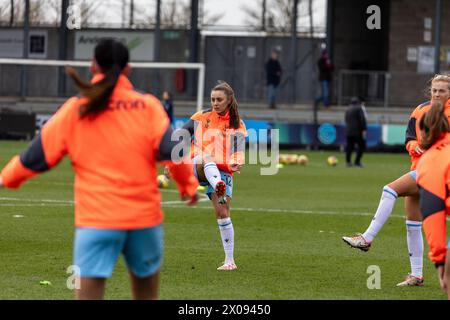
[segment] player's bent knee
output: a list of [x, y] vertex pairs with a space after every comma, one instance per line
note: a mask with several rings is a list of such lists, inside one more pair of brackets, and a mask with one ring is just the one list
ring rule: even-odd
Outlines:
[[382, 193], [383, 194], [387, 194], [395, 198], [399, 197], [398, 196], [398, 192], [390, 185], [392, 184], [390, 184], [383, 186]]
[[217, 210], [217, 215], [219, 219], [222, 219], [230, 217], [229, 210], [226, 208], [221, 208]]

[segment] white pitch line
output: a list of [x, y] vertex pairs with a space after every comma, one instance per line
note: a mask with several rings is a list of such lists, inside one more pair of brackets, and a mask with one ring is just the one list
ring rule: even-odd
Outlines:
[[[37, 204], [4, 204], [0, 203], [0, 207], [24, 207], [41, 206], [73, 206], [76, 202], [69, 200], [64, 200], [42, 199], [26, 199], [7, 197], [0, 197], [0, 201], [32, 202]], [[173, 200], [171, 201], [162, 201], [162, 205], [183, 204], [185, 203], [185, 201], [179, 200]], [[210, 199], [204, 194], [199, 194], [200, 198], [197, 202], [205, 202]], [[178, 191], [169, 189], [164, 191], [164, 189], [160, 192], [174, 193], [178, 193]], [[54, 205], [49, 205], [49, 203], [53, 204]]]
[[40, 184], [38, 185], [47, 184], [51, 185], [66, 186], [73, 186], [74, 184], [73, 182], [69, 183], [70, 182], [64, 182], [46, 181], [27, 181], [26, 184]]
[[73, 204], [52, 204], [40, 203], [36, 203], [34, 204], [0, 204], [0, 207], [73, 207]]
[[[356, 212], [321, 211], [309, 210], [287, 209], [258, 208], [232, 207], [233, 211], [261, 212], [270, 213], [294, 213], [305, 214], [328, 215], [366, 216], [373, 216], [375, 213]], [[0, 207], [22, 207], [45, 206], [61, 207], [66, 206], [73, 206], [75, 201], [44, 199], [39, 200], [35, 199], [25, 199], [5, 197], [0, 197], [0, 201], [10, 201], [33, 202], [34, 204], [0, 204]], [[174, 200], [172, 201], [163, 201], [162, 205], [167, 208], [187, 208], [179, 205], [186, 203], [180, 200]], [[204, 194], [200, 193], [201, 198], [198, 202], [205, 202], [209, 201], [208, 197]], [[207, 207], [193, 206], [194, 209], [212, 210], [212, 207]], [[178, 190], [166, 189], [168, 190], [162, 189], [161, 192], [174, 193], [178, 193]], [[404, 215], [392, 215], [392, 217], [400, 218], [404, 218]]]
[[[259, 208], [250, 208], [236, 207], [232, 207], [231, 210], [234, 211], [260, 212], [273, 213], [292, 213], [307, 214], [330, 215], [338, 215], [361, 216], [373, 216], [375, 213], [353, 212], [348, 212], [324, 211], [302, 210], [281, 209]], [[193, 206], [192, 208], [196, 209], [211, 210], [213, 207], [205, 207]], [[404, 218], [404, 215], [390, 215], [393, 217], [400, 218]], [[184, 208], [181, 206], [168, 206], [166, 207], [179, 208]]]
[[[330, 215], [339, 215], [362, 216], [373, 216], [374, 213], [355, 212], [319, 211], [309, 210], [287, 209], [256, 208], [232, 207], [232, 210], [237, 211], [257, 212], [276, 213], [292, 213], [307, 214]], [[5, 197], [0, 197], [0, 201], [12, 201], [33, 202], [34, 204], [0, 204], [0, 207], [21, 207], [44, 206], [51, 206], [55, 207], [62, 206], [74, 206], [74, 201], [61, 200], [43, 199], [39, 200], [33, 199], [25, 199]], [[163, 201], [162, 204], [164, 207], [181, 208], [185, 208], [185, 206], [181, 206], [178, 204], [184, 204], [184, 201], [178, 200], [172, 201]], [[206, 207], [194, 206], [190, 208], [206, 210], [211, 210], [213, 207]], [[209, 200], [207, 196], [203, 194], [199, 194], [204, 198], [199, 199], [199, 202], [205, 202]], [[173, 190], [164, 190], [164, 192], [172, 193], [176, 193], [179, 191]], [[391, 215], [394, 217], [403, 218], [403, 215]]]
[[38, 202], [43, 203], [41, 202], [48, 203], [53, 203], [72, 204], [73, 206], [74, 202], [75, 201], [62, 200], [44, 199], [26, 199], [16, 198], [4, 197], [0, 197], [0, 201], [15, 201], [34, 202]]
[[[373, 213], [355, 212], [347, 212], [324, 211], [302, 210], [277, 209], [263, 208], [248, 208], [236, 207], [231, 210], [238, 211], [256, 212], [275, 213], [293, 213], [313, 215], [333, 215], [356, 216], [373, 216]], [[69, 204], [59, 203], [37, 203], [33, 204], [0, 204], [0, 207], [69, 207], [73, 206], [73, 203]], [[169, 208], [186, 208], [186, 206], [172, 205], [173, 204], [180, 204], [185, 203], [182, 201], [168, 201], [162, 203], [164, 207]], [[205, 207], [193, 206], [189, 208], [207, 210], [213, 210], [213, 207]], [[396, 218], [404, 218], [404, 215], [391, 215], [391, 217]], [[200, 199], [199, 202], [210, 200], [207, 198], [205, 199]], [[447, 221], [450, 221], [450, 217], [447, 217]], [[27, 200], [21, 199], [16, 199], [19, 200], [25, 201]], [[6, 198], [0, 198], [1, 200]]]

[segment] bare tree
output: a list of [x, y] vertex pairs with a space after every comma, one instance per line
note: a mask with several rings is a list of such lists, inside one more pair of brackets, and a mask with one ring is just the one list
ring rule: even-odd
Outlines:
[[[245, 23], [257, 30], [265, 29], [266, 31], [273, 32], [290, 33], [292, 29], [293, 13], [292, 8], [294, 4], [294, 0], [257, 0], [258, 4], [253, 6], [246, 4], [242, 5], [241, 8], [246, 14], [246, 18]], [[303, 18], [308, 17], [310, 22], [309, 28], [312, 28], [312, 9], [306, 10], [300, 10], [300, 8], [310, 5], [312, 6], [312, 0], [299, 0], [298, 3], [299, 8], [298, 13], [298, 21]], [[261, 16], [265, 14], [264, 18]], [[266, 8], [264, 10], [260, 8]]]
[[185, 14], [190, 12], [190, 5], [186, 3], [178, 3], [175, 1], [173, 1], [166, 4], [167, 5], [162, 5], [161, 12], [161, 25], [168, 27], [185, 27], [189, 26], [190, 22], [190, 14]]
[[[80, 15], [82, 29], [90, 26], [107, 27], [115, 24], [124, 27], [125, 8], [128, 8], [129, 0], [71, 0], [70, 5], [76, 6]], [[190, 0], [163, 0], [161, 8], [161, 26], [164, 28], [188, 28], [190, 24]], [[61, 18], [61, 0], [30, 0], [30, 13], [29, 20], [31, 26], [41, 25], [54, 26], [58, 26]], [[23, 25], [24, 19], [24, 0], [0, 0], [0, 25], [19, 26]], [[146, 1], [134, 1], [134, 26], [140, 28], [150, 28], [154, 26], [156, 21], [154, 11], [152, 6], [156, 0], [152, 2]], [[221, 18], [220, 14], [213, 15], [202, 10], [202, 6], [200, 5], [199, 19], [203, 25], [215, 25]], [[113, 22], [116, 18], [117, 24]]]
[[[58, 26], [59, 22], [58, 17], [60, 16], [61, 6], [60, 1], [54, 0], [30, 0], [30, 12], [29, 19], [30, 25], [49, 25]], [[22, 20], [25, 18], [23, 16]]]
[[[57, 26], [60, 24], [61, 14], [61, 0], [30, 0], [30, 6], [29, 21], [31, 26], [37, 26], [41, 25], [52, 26]], [[105, 0], [98, 0], [94, 1], [90, 0], [71, 0], [70, 5], [78, 6], [81, 20], [81, 27], [86, 27], [94, 24], [99, 25], [108, 25], [109, 22], [102, 19], [102, 15], [98, 9], [108, 7], [108, 14], [112, 13], [111, 1]], [[8, 4], [6, 1], [0, 1], [0, 25], [19, 26], [23, 25], [24, 21], [24, 9], [25, 7], [24, 0], [10, 0]]]
[[[254, 27], [255, 30], [261, 30], [264, 25], [267, 31], [284, 32], [289, 32], [291, 28], [292, 16], [292, 4], [293, 0], [257, 0], [258, 4], [254, 6], [250, 6], [247, 4], [242, 5], [241, 9], [245, 12], [246, 16], [245, 23], [250, 26]], [[263, 12], [265, 12], [265, 17], [262, 17]], [[281, 15], [278, 20], [277, 15]], [[259, 9], [265, 7], [265, 10]]]
[[[185, 29], [190, 26], [190, 14], [191, 8], [189, 0], [182, 1], [178, 0], [171, 0], [169, 1], [162, 1], [161, 6], [161, 27], [166, 28], [180, 28]], [[135, 18], [135, 25], [138, 27], [153, 27], [156, 23], [155, 12], [146, 10], [142, 3], [134, 3], [136, 13]], [[220, 20], [221, 16], [220, 14], [211, 15], [208, 11], [204, 11], [200, 1], [199, 6], [199, 19], [202, 25], [214, 25]]]
[[313, 0], [308, 0], [308, 12], [310, 25], [309, 23], [310, 30], [309, 33], [310, 33], [310, 37], [313, 37], [314, 33], [313, 13]]
[[[267, 14], [266, 4], [266, 0], [258, 0], [258, 5], [254, 6], [258, 8], [263, 8], [261, 12], [256, 9], [253, 7], [251, 7], [246, 4], [241, 6], [241, 10], [245, 11], [246, 16], [244, 24], [254, 27], [256, 29], [265, 29], [268, 21]], [[265, 17], [264, 18], [261, 16], [265, 15]]]
[[[110, 24], [110, 21], [108, 21], [105, 21], [105, 17], [102, 18], [101, 14], [98, 9], [103, 7], [107, 7], [108, 16], [108, 20], [109, 20], [110, 16], [115, 11], [110, 9], [114, 8], [110, 2], [111, 1], [103, 0], [98, 0], [94, 1], [90, 0], [72, 0], [71, 4], [78, 6], [80, 14], [81, 22], [81, 28], [82, 28], [94, 25], [97, 26], [106, 26]], [[92, 20], [97, 20], [95, 22]]]
[[10, 21], [9, 25], [12, 26], [14, 22], [14, 0], [10, 0]]
[[217, 14], [212, 14], [207, 10], [204, 9], [204, 1], [200, 0], [199, 7], [200, 12], [199, 13], [199, 18], [201, 22], [201, 25], [204, 25], [208, 26], [215, 25], [223, 18], [223, 15], [219, 13]]
[[17, 18], [17, 8], [15, 8], [15, 4], [14, 0], [10, 0], [9, 2], [5, 1], [0, 2], [0, 25], [4, 26], [8, 26], [12, 27], [14, 24]]
[[[29, 21], [30, 25], [57, 25], [58, 23], [57, 19], [60, 9], [60, 4], [58, 7], [58, 0], [30, 0]], [[0, 25], [7, 25], [11, 27], [16, 26], [22, 26], [24, 22], [25, 0], [10, 0], [8, 4], [6, 1], [0, 2]]]

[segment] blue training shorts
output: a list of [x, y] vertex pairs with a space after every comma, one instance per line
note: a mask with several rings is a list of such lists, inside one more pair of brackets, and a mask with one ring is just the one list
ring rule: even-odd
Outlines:
[[[233, 188], [233, 176], [230, 174], [226, 172], [222, 171], [219, 170], [219, 171], [221, 175], [221, 179], [225, 182], [226, 186], [226, 196], [232, 198]], [[208, 195], [209, 199], [211, 199], [211, 194], [215, 192], [214, 188], [207, 182], [203, 181], [199, 181], [200, 186], [208, 186], [208, 187], [205, 193]], [[193, 161], [193, 171], [196, 178], [198, 179], [197, 171], [196, 166], [196, 158], [194, 158]]]
[[[226, 185], [226, 196], [232, 198], [233, 186], [233, 176], [232, 176], [228, 173], [222, 171], [218, 171], [220, 172], [222, 181], [224, 181]], [[214, 188], [208, 183], [207, 184], [208, 188], [207, 188], [206, 193], [208, 196], [210, 200], [211, 198], [211, 194], [215, 192]]]
[[416, 170], [412, 170], [414, 171], [410, 171], [409, 173], [412, 178], [416, 181], [417, 181], [417, 174]]
[[79, 267], [81, 277], [106, 278], [111, 277], [114, 268], [120, 254], [123, 253], [125, 260], [130, 271], [137, 277], [142, 278], [152, 275], [160, 269], [163, 258], [163, 227], [160, 225], [150, 228], [131, 230], [120, 230], [89, 228], [77, 228], [75, 233], [74, 248], [74, 264]]

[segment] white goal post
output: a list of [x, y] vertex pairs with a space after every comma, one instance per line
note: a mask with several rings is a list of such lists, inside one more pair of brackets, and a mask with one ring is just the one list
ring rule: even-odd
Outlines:
[[[131, 67], [141, 68], [164, 69], [189, 69], [198, 70], [197, 103], [196, 107], [197, 111], [201, 111], [203, 107], [203, 96], [205, 81], [205, 63], [187, 63], [165, 62], [129, 62]], [[53, 66], [62, 66], [85, 67], [89, 67], [92, 63], [89, 61], [61, 60], [24, 59], [12, 59], [0, 58], [0, 64], [21, 65]]]

